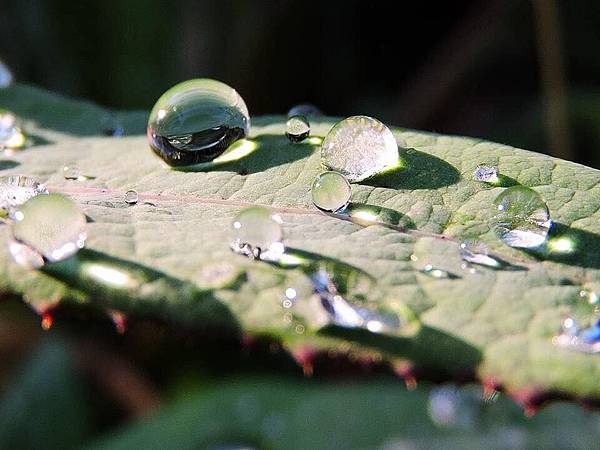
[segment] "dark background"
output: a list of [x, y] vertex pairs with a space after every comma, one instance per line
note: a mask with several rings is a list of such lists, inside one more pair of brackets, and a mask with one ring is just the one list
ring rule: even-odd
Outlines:
[[487, 138], [600, 167], [600, 1], [513, 0], [392, 2], [283, 0], [279, 1], [157, 0], [3, 0], [0, 4], [0, 56], [13, 70], [18, 80], [116, 108], [149, 109], [160, 94], [176, 82], [193, 77], [214, 77], [235, 87], [245, 99], [252, 114], [285, 113], [294, 103], [309, 101], [330, 115], [368, 114], [394, 125]]

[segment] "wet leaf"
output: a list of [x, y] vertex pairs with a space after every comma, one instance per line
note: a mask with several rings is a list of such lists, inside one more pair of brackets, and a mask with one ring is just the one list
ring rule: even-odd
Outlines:
[[[145, 290], [121, 291], [117, 297], [87, 284], [69, 286], [56, 278], [70, 279], [62, 272], [51, 275], [23, 270], [10, 261], [5, 245], [0, 250], [0, 289], [21, 294], [39, 311], [59, 301], [92, 301], [100, 307], [119, 308], [123, 313], [147, 314], [204, 326], [230, 324], [233, 332], [268, 333], [281, 337], [293, 351], [306, 345], [327, 348], [346, 341], [389, 358], [405, 358], [448, 377], [471, 371], [514, 392], [553, 391], [575, 396], [600, 398], [600, 359], [553, 346], [552, 342], [562, 317], [574, 311], [581, 300], [579, 292], [600, 278], [600, 172], [577, 164], [483, 140], [396, 129], [392, 131], [411, 148], [402, 150], [403, 167], [353, 185], [353, 202], [394, 211], [406, 218], [407, 232], [383, 226], [366, 227], [323, 214], [313, 206], [309, 188], [321, 169], [315, 136], [324, 136], [336, 120], [324, 117], [311, 118], [311, 139], [294, 145], [285, 138], [285, 116], [253, 117], [253, 151], [237, 161], [224, 160], [201, 171], [178, 171], [165, 168], [149, 149], [144, 132], [146, 113], [115, 113], [126, 134], [120, 138], [102, 136], [101, 123], [106, 111], [89, 103], [70, 100], [32, 88], [19, 85], [0, 91], [0, 106], [17, 112], [34, 145], [2, 162], [2, 175], [21, 174], [36, 177], [53, 191], [69, 195], [83, 206], [88, 217], [88, 248], [147, 273], [169, 276], [166, 282], [151, 283]], [[229, 226], [235, 214], [248, 205], [269, 205], [282, 217], [287, 246], [335, 259], [363, 270], [377, 280], [377, 293], [368, 291], [366, 300], [397, 313], [410, 309], [421, 322], [400, 336], [384, 336], [363, 331], [328, 327], [316, 336], [309, 329], [300, 334], [286, 323], [281, 304], [283, 293], [298, 272], [250, 261], [231, 252]], [[503, 177], [533, 188], [547, 201], [560, 245], [548, 248], [544, 254], [529, 254], [503, 245], [490, 229], [494, 200], [504, 188], [471, 181], [473, 172], [478, 165], [496, 166]], [[500, 258], [523, 269], [506, 271], [479, 268], [474, 272], [462, 270], [458, 244], [465, 239], [483, 242]], [[90, 180], [64, 180], [62, 168], [74, 160]], [[420, 272], [426, 264], [454, 275], [440, 280]], [[133, 207], [125, 202], [124, 194], [134, 188], [140, 199]], [[6, 240], [8, 227], [1, 227], [2, 239]], [[213, 284], [210, 273], [219, 274]]]

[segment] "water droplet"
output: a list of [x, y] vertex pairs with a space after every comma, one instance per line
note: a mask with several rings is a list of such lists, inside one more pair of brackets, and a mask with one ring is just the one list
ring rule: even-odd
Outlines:
[[498, 175], [498, 171], [497, 167], [491, 166], [478, 166], [473, 174], [473, 178], [475, 181], [491, 183], [495, 183], [499, 181]]
[[172, 166], [187, 166], [211, 161], [221, 154], [234, 142], [247, 136], [250, 126], [250, 118], [245, 102], [234, 89], [219, 81], [208, 79], [193, 79], [178, 84], [164, 93], [155, 104], [149, 117], [147, 133], [151, 149], [168, 164]]
[[260, 207], [251, 207], [243, 210], [235, 217], [232, 225], [234, 232], [234, 241], [231, 246], [233, 250], [244, 255], [258, 257], [266, 251], [278, 254], [283, 253], [284, 249], [282, 242], [283, 234], [280, 216], [271, 212], [268, 208]]
[[314, 105], [306, 103], [307, 104], [299, 104], [294, 106], [288, 111], [287, 116], [289, 117], [296, 116], [313, 117], [322, 115], [322, 111]]
[[342, 327], [357, 328], [364, 328], [375, 333], [393, 332], [397, 330], [401, 327], [401, 321], [398, 315], [391, 313], [382, 314], [378, 312], [351, 303], [339, 293], [337, 288], [330, 274], [323, 269], [319, 269], [310, 276], [314, 284], [314, 292], [318, 295], [319, 301], [320, 309], [328, 315], [331, 322]]
[[346, 176], [350, 182], [360, 181], [386, 170], [397, 166], [399, 162], [398, 144], [389, 128], [376, 119], [366, 116], [353, 116], [338, 122], [328, 133], [321, 146], [321, 162], [328, 169], [340, 172]]
[[437, 426], [467, 429], [473, 427], [477, 419], [478, 410], [480, 406], [477, 398], [468, 390], [462, 390], [457, 387], [449, 385], [446, 385], [432, 388], [429, 395], [428, 410], [430, 416], [432, 420]]
[[437, 268], [430, 264], [426, 264], [420, 271], [422, 273], [430, 277], [438, 279], [454, 279], [458, 278], [458, 276], [447, 271], [439, 268]]
[[597, 316], [592, 319], [592, 324], [587, 328], [580, 328], [575, 320], [571, 317], [566, 317], [561, 324], [561, 333], [553, 338], [553, 343], [559, 346], [568, 348], [585, 353], [600, 353], [600, 320]]
[[125, 202], [130, 205], [134, 205], [138, 202], [139, 198], [138, 192], [134, 190], [128, 190], [125, 194]]
[[483, 244], [468, 242], [464, 242], [460, 244], [460, 255], [463, 260], [469, 263], [480, 265], [492, 268], [501, 268], [505, 264], [498, 259], [489, 255], [488, 250]]
[[300, 115], [296, 115], [289, 118], [286, 123], [286, 135], [290, 141], [295, 143], [300, 142], [304, 140], [309, 136], [310, 132], [310, 125], [306, 117]]
[[51, 262], [63, 260], [74, 254], [83, 247], [86, 237], [85, 231], [86, 223], [86, 217], [75, 202], [59, 194], [51, 194], [33, 197], [24, 204], [15, 216], [15, 222], [11, 224], [13, 236], [17, 241], [30, 247]]
[[25, 136], [18, 125], [16, 116], [11, 112], [0, 110], [0, 150], [8, 152], [22, 148], [25, 144], [26, 140]]
[[0, 60], [0, 88], [5, 88], [11, 85], [14, 79], [13, 75], [6, 64]]
[[0, 208], [12, 218], [18, 207], [34, 196], [41, 194], [49, 194], [45, 185], [32, 178], [23, 176], [7, 176], [5, 177], [0, 177]]
[[313, 202], [317, 208], [327, 211], [335, 212], [344, 208], [348, 205], [351, 197], [351, 187], [346, 177], [338, 172], [331, 171], [322, 173], [318, 175], [312, 185], [311, 192]]
[[540, 195], [532, 189], [522, 186], [514, 186], [506, 189], [493, 202], [499, 214], [494, 218], [493, 228], [497, 237], [507, 245], [519, 248], [537, 248], [546, 242], [552, 222], [550, 218], [548, 207]]
[[95, 177], [88, 175], [83, 174], [80, 169], [76, 164], [70, 164], [63, 167], [63, 176], [65, 180], [69, 180], [84, 181], [94, 179]]

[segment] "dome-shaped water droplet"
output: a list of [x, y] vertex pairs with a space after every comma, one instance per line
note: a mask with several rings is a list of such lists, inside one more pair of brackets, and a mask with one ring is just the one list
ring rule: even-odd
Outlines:
[[294, 106], [288, 111], [287, 116], [290, 117], [298, 115], [306, 117], [314, 117], [322, 115], [322, 111], [314, 105], [306, 103], [304, 104], [299, 104]]
[[12, 225], [13, 237], [19, 242], [27, 245], [51, 262], [63, 260], [77, 252], [84, 244], [86, 237], [85, 231], [86, 223], [86, 218], [78, 205], [70, 199], [58, 194], [50, 194], [33, 197], [25, 203], [15, 215], [15, 221]]
[[321, 162], [327, 168], [344, 174], [351, 182], [363, 180], [398, 165], [399, 159], [398, 145], [391, 131], [382, 123], [376, 119], [365, 116], [353, 116], [338, 122], [328, 133], [321, 146]]
[[137, 203], [139, 199], [139, 196], [137, 191], [133, 190], [128, 190], [125, 194], [125, 202], [131, 205], [133, 205]]
[[45, 185], [32, 178], [23, 176], [7, 176], [5, 177], [0, 177], [0, 208], [8, 215], [12, 217], [17, 208], [33, 197], [40, 194], [49, 194]]
[[25, 136], [17, 124], [16, 116], [11, 112], [0, 110], [0, 150], [11, 150], [18, 149], [24, 146], [26, 140]]
[[335, 212], [347, 206], [351, 197], [351, 187], [345, 176], [337, 172], [332, 171], [325, 172], [317, 176], [312, 186], [311, 191], [313, 203], [320, 209]]
[[232, 225], [234, 232], [234, 241], [233, 246], [239, 248], [248, 246], [261, 252], [266, 251], [280, 245], [283, 237], [283, 233], [281, 225], [281, 218], [268, 209], [263, 207], [250, 207], [240, 212], [234, 219]]
[[151, 149], [167, 163], [172, 166], [186, 166], [210, 161], [225, 151], [232, 143], [248, 135], [250, 124], [250, 119], [247, 107], [240, 95], [232, 88], [221, 82], [209, 79], [195, 79], [180, 83], [165, 92], [154, 105], [149, 118], [147, 132]]
[[494, 220], [493, 229], [498, 238], [511, 247], [524, 248], [535, 248], [545, 243], [552, 223], [547, 205], [539, 194], [530, 188], [523, 186], [513, 186], [505, 190], [495, 199], [494, 204], [498, 212]]
[[497, 167], [489, 166], [478, 166], [473, 174], [473, 180], [481, 182], [494, 183], [498, 182], [498, 171]]
[[286, 123], [286, 135], [291, 142], [301, 142], [309, 136], [310, 132], [310, 125], [308, 121], [305, 116], [300, 115], [296, 115], [289, 118]]

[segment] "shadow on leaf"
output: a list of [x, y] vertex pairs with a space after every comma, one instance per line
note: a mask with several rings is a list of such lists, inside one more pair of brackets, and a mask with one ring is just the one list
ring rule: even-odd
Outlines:
[[574, 228], [558, 222], [554, 222], [549, 232], [547, 241], [540, 247], [535, 249], [525, 250], [525, 252], [541, 260], [547, 260], [564, 264], [589, 268], [600, 268], [600, 235], [580, 229]]
[[407, 358], [423, 369], [430, 369], [452, 377], [469, 375], [473, 374], [482, 359], [482, 354], [479, 349], [459, 338], [445, 331], [422, 324], [412, 335], [394, 335], [373, 333], [361, 328], [347, 328], [336, 326], [328, 326], [321, 329], [319, 333], [325, 335], [344, 339], [356, 342], [398, 357]]
[[239, 141], [234, 144], [221, 155], [211, 162], [184, 167], [174, 167], [173, 170], [188, 172], [219, 171], [226, 171], [237, 172], [244, 175], [261, 172], [270, 168], [293, 162], [311, 155], [318, 145], [312, 144], [306, 141], [301, 143], [291, 143], [284, 135], [262, 134], [255, 137]]
[[133, 313], [139, 316], [160, 317], [165, 315], [170, 319], [179, 323], [211, 330], [216, 332], [240, 330], [236, 319], [229, 309], [216, 298], [211, 290], [200, 290], [192, 283], [184, 281], [143, 265], [111, 256], [104, 253], [88, 249], [82, 249], [75, 255], [63, 261], [45, 264], [41, 270], [45, 273], [89, 295], [91, 301], [101, 307], [119, 310], [127, 314]]
[[363, 181], [359, 183], [371, 186], [398, 189], [434, 189], [454, 184], [460, 180], [460, 174], [457, 169], [445, 161], [432, 155], [412, 149], [400, 149], [400, 157], [402, 164], [397, 168], [392, 169]]

